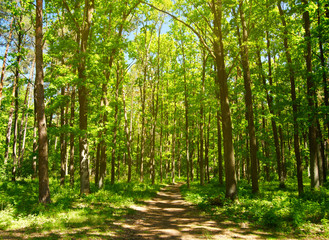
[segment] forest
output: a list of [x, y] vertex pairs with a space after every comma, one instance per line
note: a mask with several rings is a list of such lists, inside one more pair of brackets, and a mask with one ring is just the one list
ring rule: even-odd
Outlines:
[[[329, 4], [324, 0], [117, 0], [54, 0], [50, 1], [0, 0], [0, 61], [1, 71], [0, 96], [0, 239], [11, 236], [22, 237], [27, 232], [32, 236], [58, 239], [63, 237], [119, 239], [121, 233], [128, 234], [123, 228], [119, 230], [110, 224], [135, 213], [130, 207], [155, 198], [165, 188], [172, 194], [179, 192], [184, 200], [221, 225], [225, 218], [240, 230], [246, 223], [257, 239], [262, 237], [257, 230], [272, 234], [271, 237], [329, 237], [329, 185], [328, 181], [329, 127]], [[77, 230], [85, 227], [98, 228], [98, 234]], [[100, 227], [106, 222], [112, 222], [105, 228]], [[104, 234], [112, 231], [114, 235]]]

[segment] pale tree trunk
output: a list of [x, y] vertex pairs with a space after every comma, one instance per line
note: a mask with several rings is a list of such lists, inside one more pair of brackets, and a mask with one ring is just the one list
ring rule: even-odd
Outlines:
[[[28, 119], [28, 111], [27, 111], [31, 103], [32, 93], [31, 89], [31, 83], [28, 83], [26, 90], [26, 92], [24, 102], [24, 106], [22, 114], [21, 122], [20, 126], [19, 141], [19, 147], [18, 166], [19, 170], [21, 167], [21, 163], [24, 156], [25, 148], [26, 135]], [[35, 60], [34, 58], [30, 72], [29, 78], [32, 83], [34, 66], [35, 64]]]
[[36, 106], [36, 111], [39, 137], [38, 144], [38, 148], [39, 152], [38, 156], [39, 162], [39, 202], [45, 204], [50, 202], [49, 178], [48, 175], [48, 149], [47, 130], [45, 113], [44, 94], [43, 71], [43, 56], [42, 43], [43, 39], [42, 26], [42, 14], [43, 0], [36, 0], [36, 23], [35, 42], [36, 64], [35, 90]]
[[3, 87], [3, 83], [6, 67], [6, 63], [8, 52], [10, 46], [12, 35], [14, 18], [12, 18], [10, 25], [10, 30], [8, 40], [6, 46], [6, 48], [3, 60], [3, 64], [1, 73], [0, 82], [0, 105], [1, 107], [2, 95]]

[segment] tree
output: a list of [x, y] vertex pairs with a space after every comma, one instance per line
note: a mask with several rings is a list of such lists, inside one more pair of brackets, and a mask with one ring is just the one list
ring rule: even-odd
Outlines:
[[43, 0], [36, 0], [36, 20], [35, 43], [36, 66], [35, 85], [36, 113], [38, 128], [39, 137], [38, 144], [39, 174], [39, 202], [45, 204], [51, 202], [50, 195], [49, 185], [48, 168], [48, 151], [47, 128], [45, 114], [44, 96], [43, 65], [43, 49], [42, 51], [43, 36], [42, 27], [43, 23], [42, 19], [43, 13]]

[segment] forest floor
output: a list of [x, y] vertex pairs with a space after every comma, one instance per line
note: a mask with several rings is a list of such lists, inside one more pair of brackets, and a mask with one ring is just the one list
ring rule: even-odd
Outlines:
[[126, 229], [124, 239], [180, 239], [184, 240], [201, 239], [260, 239], [277, 238], [278, 236], [252, 229], [245, 224], [239, 224], [223, 219], [219, 222], [214, 221], [200, 211], [182, 198], [180, 191], [181, 184], [177, 184], [167, 186], [158, 193], [156, 197], [151, 200], [145, 201], [145, 206], [133, 206], [135, 213], [128, 215], [125, 221], [117, 224]]
[[[173, 185], [169, 185], [161, 189], [154, 198], [136, 203], [129, 207], [119, 208], [108, 207], [106, 202], [84, 206], [89, 212], [89, 216], [87, 219], [75, 224], [71, 223], [64, 228], [60, 229], [46, 229], [42, 226], [34, 229], [27, 228], [8, 230], [0, 230], [0, 239], [116, 239], [120, 240], [147, 239], [184, 239], [188, 240], [197, 239], [271, 239], [282, 238], [286, 239], [288, 237], [252, 228], [246, 223], [236, 223], [225, 218], [216, 218], [216, 222], [207, 216], [200, 210], [183, 199], [180, 191], [181, 183]], [[120, 214], [112, 214], [115, 212]]]

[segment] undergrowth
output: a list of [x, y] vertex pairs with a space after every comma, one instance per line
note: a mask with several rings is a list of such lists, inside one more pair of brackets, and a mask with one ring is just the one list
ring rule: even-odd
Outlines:
[[60, 187], [57, 180], [50, 179], [51, 203], [45, 206], [38, 203], [38, 182], [35, 180], [28, 180], [12, 182], [6, 182], [0, 183], [0, 230], [7, 230], [24, 229], [28, 232], [73, 228], [79, 227], [103, 225], [108, 222], [112, 222], [131, 211], [128, 207], [143, 200], [152, 198], [162, 185], [153, 185], [133, 182], [131, 183], [116, 183], [112, 185], [107, 181], [104, 188], [99, 190], [92, 186], [91, 194], [83, 196], [79, 196], [79, 185], [72, 188], [69, 186]]
[[284, 189], [279, 188], [279, 182], [262, 183], [260, 187], [260, 193], [256, 194], [252, 194], [251, 186], [244, 181], [239, 182], [238, 200], [232, 201], [225, 198], [225, 187], [220, 185], [214, 180], [204, 186], [200, 186], [196, 181], [192, 183], [189, 190], [185, 184], [181, 188], [183, 196], [186, 200], [196, 205], [201, 209], [219, 220], [225, 218], [233, 221], [237, 223], [244, 222], [248, 222], [250, 226], [277, 232], [297, 234], [317, 234], [325, 237], [329, 237], [329, 193], [328, 188], [324, 187], [317, 191], [309, 191], [305, 186], [305, 192], [302, 197], [298, 197], [297, 186], [292, 182], [287, 182]]

